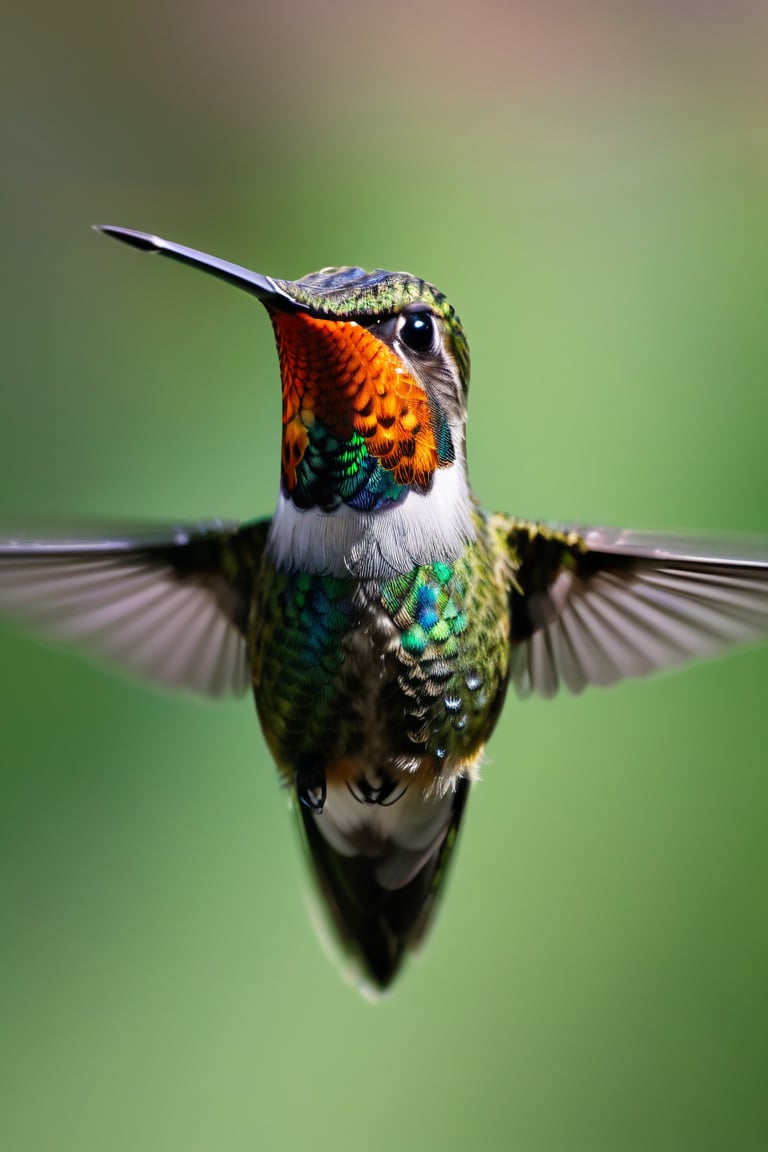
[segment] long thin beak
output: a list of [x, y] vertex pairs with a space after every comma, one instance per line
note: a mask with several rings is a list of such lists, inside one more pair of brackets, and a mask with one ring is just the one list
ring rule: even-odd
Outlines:
[[257, 273], [238, 265], [144, 232], [106, 225], [94, 225], [94, 229], [142, 251], [161, 254], [185, 264], [202, 270], [253, 295], [266, 304], [270, 303], [279, 307], [304, 310], [306, 306], [296, 302], [280, 284], [270, 277]]

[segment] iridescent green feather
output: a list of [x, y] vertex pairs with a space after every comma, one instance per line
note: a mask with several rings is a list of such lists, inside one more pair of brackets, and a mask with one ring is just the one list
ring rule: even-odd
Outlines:
[[262, 571], [257, 596], [259, 608], [250, 636], [257, 704], [266, 735], [281, 764], [290, 764], [314, 747], [329, 748], [338, 723], [338, 695], [345, 657], [344, 638], [356, 625], [356, 614], [351, 598], [351, 588], [348, 580], [299, 572], [280, 572], [267, 565]]
[[462, 557], [451, 565], [441, 562], [415, 568], [411, 573], [389, 580], [382, 589], [382, 602], [401, 632], [399, 682], [411, 722], [409, 732], [414, 744], [441, 761], [454, 756], [471, 759], [486, 740], [503, 701], [508, 669], [508, 588], [503, 579], [493, 580], [495, 541], [484, 516], [476, 514], [477, 540], [466, 547]]
[[500, 707], [506, 685], [509, 641], [508, 584], [488, 577], [495, 567], [494, 538], [485, 519], [477, 515], [477, 540], [467, 546], [458, 562], [423, 565], [380, 584], [370, 580], [281, 572], [265, 566], [258, 595], [260, 610], [252, 640], [257, 702], [267, 736], [278, 760], [287, 766], [319, 751], [325, 763], [360, 753], [360, 717], [354, 714], [359, 703], [386, 719], [386, 746], [380, 752], [403, 767], [426, 755], [434, 759], [437, 776], [444, 761], [457, 757], [468, 765], [487, 739]]

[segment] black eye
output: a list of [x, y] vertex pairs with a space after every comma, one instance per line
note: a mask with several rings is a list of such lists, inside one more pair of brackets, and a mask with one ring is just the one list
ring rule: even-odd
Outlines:
[[402, 342], [413, 351], [422, 353], [430, 351], [434, 347], [435, 341], [435, 323], [432, 313], [425, 309], [417, 309], [401, 313], [400, 321], [397, 334]]

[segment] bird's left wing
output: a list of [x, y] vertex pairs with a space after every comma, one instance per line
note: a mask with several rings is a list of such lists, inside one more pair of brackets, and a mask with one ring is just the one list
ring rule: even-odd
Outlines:
[[550, 698], [562, 685], [577, 693], [588, 685], [608, 685], [627, 677], [637, 677], [696, 658], [716, 655], [737, 644], [768, 638], [768, 544], [761, 548], [690, 538], [657, 537], [606, 529], [570, 530], [510, 519], [502, 523], [510, 560], [511, 680], [521, 697], [533, 693]]
[[25, 623], [46, 638], [76, 645], [95, 656], [163, 687], [180, 688], [212, 696], [244, 692], [250, 683], [246, 654], [246, 631], [252, 597], [254, 574], [264, 549], [269, 521], [240, 526], [218, 522], [188, 527], [113, 532], [98, 539], [81, 537], [55, 540], [0, 539], [0, 616]]

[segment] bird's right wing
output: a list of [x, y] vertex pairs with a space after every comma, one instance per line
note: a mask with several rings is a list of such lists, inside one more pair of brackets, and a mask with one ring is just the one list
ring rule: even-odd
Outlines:
[[253, 579], [265, 545], [269, 521], [245, 525], [214, 523], [165, 529], [150, 528], [133, 531], [113, 531], [101, 536], [50, 540], [0, 539], [0, 616], [27, 624], [45, 638], [72, 644], [131, 673], [164, 687], [185, 689], [210, 696], [245, 692], [250, 682], [246, 653], [246, 632], [253, 591]]
[[737, 644], [768, 638], [768, 544], [758, 547], [692, 538], [676, 538], [602, 529], [561, 529], [523, 521], [509, 520], [504, 526], [511, 565], [511, 680], [519, 694], [552, 697], [561, 685], [577, 693], [589, 685], [608, 685], [628, 677], [638, 677], [697, 658], [716, 655]]

